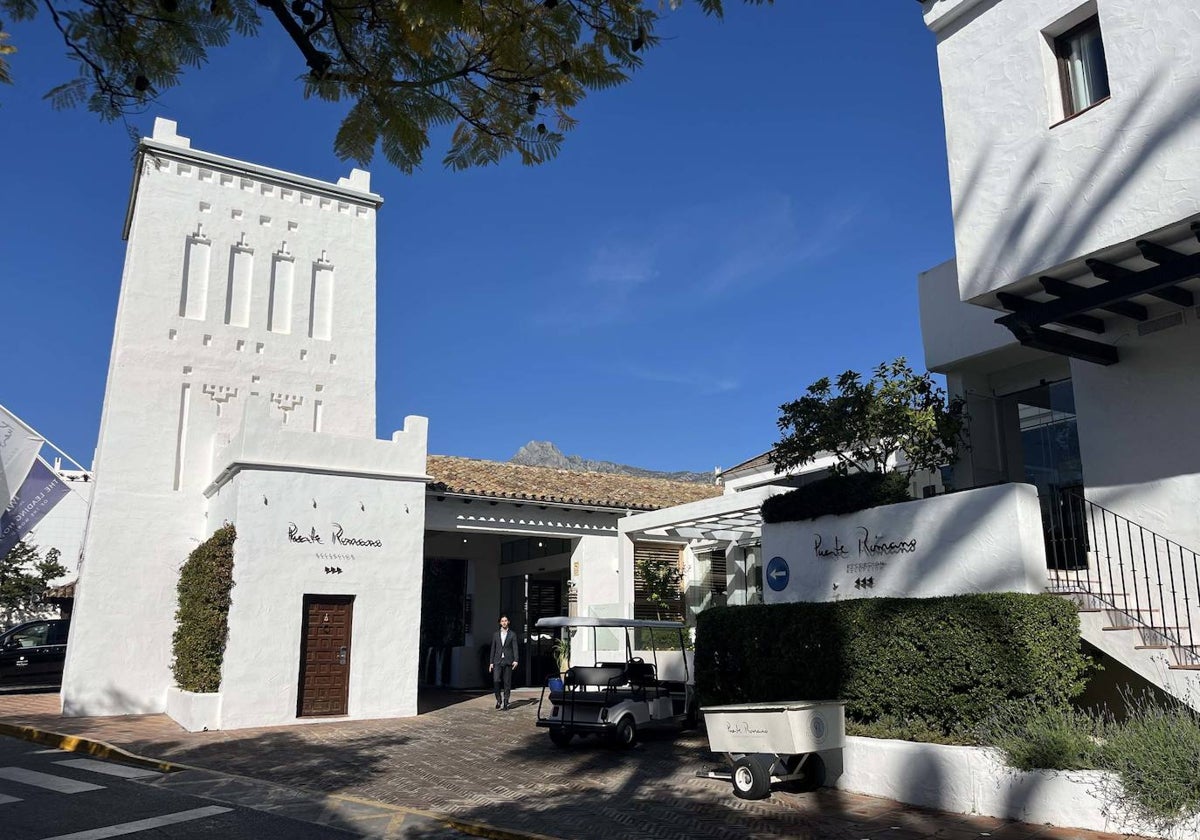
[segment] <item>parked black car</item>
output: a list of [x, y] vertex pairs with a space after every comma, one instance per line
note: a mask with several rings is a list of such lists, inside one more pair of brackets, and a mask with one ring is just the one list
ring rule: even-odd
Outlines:
[[0, 634], [0, 682], [29, 684], [60, 683], [63, 671], [70, 623], [69, 619], [42, 619], [22, 623]]

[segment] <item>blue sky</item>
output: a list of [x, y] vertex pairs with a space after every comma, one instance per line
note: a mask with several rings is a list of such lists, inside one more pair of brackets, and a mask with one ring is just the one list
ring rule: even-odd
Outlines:
[[[589, 97], [559, 159], [534, 169], [516, 163], [458, 173], [442, 169], [437, 143], [423, 169], [410, 177], [373, 160], [372, 188], [386, 199], [378, 220], [378, 428], [384, 438], [411, 413], [430, 417], [430, 452], [504, 461], [528, 440], [552, 440], [566, 453], [666, 470], [725, 467], [765, 450], [777, 439], [778, 407], [820, 376], [869, 367], [902, 354], [922, 364], [915, 275], [952, 256], [953, 246], [935, 46], [912, 0], [782, 1], [773, 7], [743, 7], [732, 0], [724, 22], [702, 16], [693, 1], [670, 15], [658, 31], [666, 39], [628, 85]], [[105, 124], [86, 111], [54, 111], [41, 95], [75, 73], [44, 19], [13, 29], [15, 86], [0, 88], [0, 155], [5, 162], [4, 201], [0, 203], [0, 295], [8, 353], [0, 384], [0, 401], [86, 466], [96, 442], [124, 249], [121, 230], [132, 174], [133, 146], [122, 123]], [[339, 110], [301, 97], [302, 60], [279, 33], [231, 44], [131, 124], [148, 134], [155, 116], [172, 118], [196, 148], [328, 180], [346, 175], [352, 167], [331, 152]]]

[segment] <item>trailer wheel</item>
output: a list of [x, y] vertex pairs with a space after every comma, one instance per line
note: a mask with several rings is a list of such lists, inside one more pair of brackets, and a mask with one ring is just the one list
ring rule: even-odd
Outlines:
[[765, 798], [770, 793], [770, 778], [769, 769], [763, 761], [754, 755], [747, 755], [736, 760], [733, 767], [732, 783], [735, 796], [742, 799], [753, 800]]
[[626, 715], [618, 721], [612, 736], [612, 745], [621, 749], [628, 749], [633, 747], [637, 741], [637, 734], [634, 722], [630, 715]]

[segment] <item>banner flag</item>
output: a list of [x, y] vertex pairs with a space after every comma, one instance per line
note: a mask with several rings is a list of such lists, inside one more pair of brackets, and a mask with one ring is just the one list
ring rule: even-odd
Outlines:
[[33, 529], [54, 506], [70, 492], [65, 482], [41, 459], [37, 457], [24, 482], [8, 506], [0, 516], [0, 558], [4, 557], [29, 531]]
[[0, 509], [7, 509], [13, 497], [24, 481], [45, 441], [30, 428], [0, 405]]

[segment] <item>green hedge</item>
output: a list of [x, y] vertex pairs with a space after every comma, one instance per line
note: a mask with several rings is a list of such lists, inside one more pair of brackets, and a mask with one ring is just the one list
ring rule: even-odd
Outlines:
[[1080, 649], [1078, 617], [1074, 605], [1056, 596], [1003, 593], [924, 599], [866, 599], [824, 603], [803, 603], [711, 608], [698, 616], [695, 665], [701, 701], [710, 704], [800, 699], [845, 699], [849, 718], [867, 723], [884, 719], [920, 721], [946, 733], [969, 731], [1009, 703], [1021, 702], [1049, 708], [1063, 706], [1082, 690], [1091, 665]]
[[911, 500], [906, 476], [896, 473], [884, 474], [869, 472], [844, 476], [834, 474], [787, 493], [769, 498], [762, 505], [763, 522], [774, 523], [807, 520], [826, 515], [842, 515], [873, 507]]
[[172, 670], [177, 687], [192, 692], [216, 692], [220, 689], [221, 669], [228, 630], [228, 613], [231, 600], [233, 557], [233, 549], [236, 533], [234, 525], [225, 525], [191, 553], [181, 569], [177, 590], [176, 629], [172, 638], [173, 652]]

